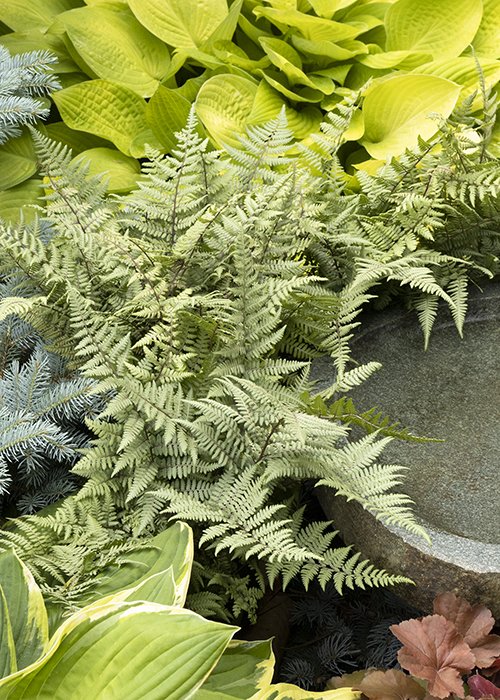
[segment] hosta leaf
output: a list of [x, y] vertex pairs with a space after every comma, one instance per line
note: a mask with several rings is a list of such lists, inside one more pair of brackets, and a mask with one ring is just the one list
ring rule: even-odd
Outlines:
[[362, 697], [361, 691], [356, 691], [350, 688], [341, 688], [333, 690], [318, 692], [307, 691], [294, 685], [282, 683], [271, 685], [252, 696], [249, 700], [356, 700]]
[[81, 152], [74, 160], [83, 158], [83, 163], [90, 161], [89, 172], [89, 176], [105, 173], [105, 177], [109, 178], [108, 187], [108, 191], [114, 193], [127, 193], [136, 186], [138, 177], [140, 176], [141, 170], [139, 162], [135, 159], [125, 155], [118, 150], [107, 148], [95, 148]]
[[0, 14], [1, 20], [15, 31], [23, 32], [33, 28], [46, 29], [53, 23], [54, 17], [60, 13], [84, 5], [83, 0], [0, 0]]
[[433, 57], [429, 54], [417, 53], [410, 51], [393, 51], [371, 54], [364, 56], [358, 56], [357, 60], [364, 65], [377, 69], [393, 68], [397, 66], [404, 67], [411, 70], [422, 64], [430, 62]]
[[0, 190], [4, 190], [20, 183], [32, 176], [37, 170], [36, 162], [37, 160], [31, 136], [27, 128], [23, 128], [22, 133], [19, 137], [12, 138], [0, 147]]
[[13, 641], [15, 649], [17, 670], [23, 669], [37, 660], [46, 650], [48, 639], [48, 626], [47, 615], [41, 592], [28, 568], [21, 562], [12, 549], [0, 554], [0, 584], [9, 613]]
[[333, 16], [338, 10], [346, 8], [355, 3], [356, 0], [309, 0], [309, 1], [315, 12], [319, 16], [326, 19], [332, 19]]
[[158, 86], [159, 82], [168, 71], [170, 62], [170, 54], [165, 44], [141, 25], [131, 12], [117, 12], [101, 7], [83, 7], [64, 13], [58, 18], [64, 25], [73, 45], [86, 63], [99, 77], [110, 80], [133, 90], [143, 97], [151, 97]]
[[196, 110], [205, 127], [216, 144], [221, 147], [226, 144], [240, 149], [241, 145], [234, 133], [245, 135], [244, 126], [251, 112], [257, 90], [257, 86], [251, 81], [241, 77], [228, 74], [215, 76], [206, 81], [201, 87], [196, 100]]
[[162, 572], [171, 567], [175, 583], [181, 592], [181, 606], [184, 603], [190, 576], [193, 556], [193, 540], [191, 528], [184, 523], [178, 522], [153, 538], [150, 546], [133, 551], [127, 554], [127, 562], [119, 566], [113, 566], [108, 569], [104, 570], [96, 585], [89, 591], [84, 600], [85, 604], [93, 603], [103, 598], [139, 585], [151, 577]]
[[158, 37], [168, 44], [177, 48], [193, 48], [200, 47], [212, 34], [226, 17], [228, 13], [227, 0], [129, 0], [129, 6], [141, 24]]
[[398, 651], [398, 660], [402, 667], [416, 677], [428, 681], [428, 690], [429, 694], [437, 697], [444, 698], [453, 693], [463, 697], [463, 689], [461, 676], [469, 672], [475, 665], [474, 655], [453, 624], [441, 615], [434, 615], [422, 618], [409, 620], [390, 627], [391, 631], [405, 645]]
[[23, 208], [23, 213], [25, 221], [29, 222], [33, 220], [35, 216], [34, 210], [28, 205], [32, 204], [41, 205], [44, 203], [37, 198], [43, 194], [40, 188], [41, 180], [37, 178], [32, 178], [14, 187], [8, 189], [0, 193], [0, 216], [7, 222], [11, 221], [17, 223], [20, 219], [20, 209]]
[[0, 584], [0, 678], [2, 678], [16, 672], [17, 668], [15, 648], [7, 603], [4, 593]]
[[385, 17], [385, 27], [387, 36], [386, 51], [405, 50], [431, 54], [435, 59], [455, 57], [462, 53], [472, 40], [480, 24], [482, 15], [482, 0], [417, 0], [398, 0], [389, 9]]
[[237, 628], [206, 620], [190, 611], [148, 603], [116, 603], [95, 607], [89, 607], [74, 615], [60, 627], [50, 642], [51, 648], [43, 658], [24, 671], [0, 681], [0, 691], [4, 700], [32, 700], [44, 697], [53, 700], [97, 700], [114, 697], [126, 700], [180, 700], [189, 696], [203, 681], [215, 664]]
[[437, 130], [437, 124], [426, 116], [432, 112], [437, 112], [446, 117], [451, 113], [461, 88], [450, 81], [433, 76], [419, 75], [394, 76], [372, 88], [365, 97], [363, 109], [365, 132], [360, 144], [375, 158], [385, 159], [389, 155], [400, 155], [406, 148], [416, 146], [418, 135], [425, 139], [431, 137]]
[[325, 57], [337, 61], [348, 60], [359, 54], [368, 54], [368, 47], [360, 42], [356, 42], [356, 48], [354, 49], [345, 47], [326, 40], [316, 41], [311, 41], [292, 34], [291, 40], [296, 49], [307, 55]]
[[56, 122], [49, 124], [45, 124], [41, 123], [39, 126], [40, 130], [50, 138], [66, 145], [71, 149], [74, 155], [90, 149], [103, 147], [108, 149], [111, 145], [110, 142], [95, 135], [74, 130], [70, 128], [63, 122]]
[[500, 58], [500, 5], [497, 0], [483, 0], [483, 11], [481, 24], [472, 42], [472, 44], [478, 57]]
[[239, 46], [230, 41], [218, 41], [213, 44], [212, 49], [215, 56], [229, 65], [233, 65], [248, 71], [252, 71], [261, 68], [265, 68], [271, 65], [271, 62], [267, 56], [257, 61], [255, 60], [251, 60]]
[[[185, 98], [175, 90], [171, 90], [160, 85], [146, 107], [146, 122], [156, 137], [167, 151], [171, 151], [177, 144], [175, 133], [181, 131], [185, 126], [191, 107], [191, 102]], [[205, 133], [202, 125], [198, 123], [198, 133], [205, 137]]]
[[262, 37], [259, 42], [272, 63], [287, 76], [289, 82], [292, 87], [296, 84], [304, 85], [314, 89], [320, 90], [327, 94], [331, 94], [333, 87], [331, 80], [322, 76], [312, 77], [306, 75], [302, 70], [302, 62], [299, 55], [292, 46], [279, 39]]
[[242, 641], [234, 640], [231, 641], [208, 678], [193, 696], [192, 700], [235, 700], [246, 700], [260, 690], [269, 686], [272, 680], [274, 669], [274, 655], [272, 651], [271, 640], [263, 641]]
[[109, 140], [126, 155], [130, 155], [130, 144], [137, 135], [146, 129], [145, 113], [146, 107], [146, 102], [133, 91], [106, 80], [95, 80], [85, 82], [55, 93], [53, 97], [64, 121], [69, 127], [78, 130], [86, 131]]
[[260, 70], [256, 72], [263, 77], [269, 85], [289, 99], [296, 102], [319, 102], [324, 98], [324, 93], [306, 86], [305, 88], [297, 88], [297, 90], [292, 90], [286, 78], [280, 71]]
[[[463, 56], [450, 59], [445, 59], [428, 63], [418, 67], [413, 73], [429, 75], [435, 75], [452, 81], [463, 86], [460, 96], [461, 100], [469, 96], [474, 90], [479, 89], [479, 79], [475, 62], [472, 58]], [[485, 80], [486, 88], [496, 84], [500, 78], [500, 61], [492, 59], [481, 59], [480, 62]], [[473, 109], [480, 109], [482, 102], [482, 98], [479, 94], [473, 105]]]
[[146, 154], [146, 147], [148, 146], [161, 152], [165, 152], [163, 146], [151, 129], [147, 128], [138, 134], [130, 143], [130, 155], [134, 158], [143, 158]]
[[71, 58], [61, 37], [53, 34], [45, 33], [37, 28], [27, 31], [23, 31], [6, 34], [1, 37], [1, 43], [10, 51], [11, 55], [28, 52], [42, 50], [49, 50], [57, 59], [57, 64], [52, 65], [52, 70], [57, 73], [65, 73], [78, 71], [78, 67]]
[[322, 112], [317, 108], [310, 106], [306, 107], [300, 111], [294, 109], [287, 106], [280, 95], [266, 81], [261, 81], [258, 87], [251, 112], [247, 121], [247, 125], [256, 125], [264, 123], [278, 116], [284, 105], [289, 129], [293, 131], [296, 139], [301, 140], [313, 133], [319, 131], [319, 126], [323, 118]]
[[258, 17], [265, 17], [275, 24], [298, 28], [305, 38], [311, 41], [324, 41], [337, 42], [345, 39], [354, 38], [367, 29], [366, 25], [355, 26], [324, 19], [303, 13], [296, 10], [279, 10], [262, 6], [257, 6], [254, 10], [254, 14]]
[[423, 686], [400, 670], [392, 669], [385, 671], [375, 671], [366, 675], [362, 680], [359, 686], [360, 690], [371, 700], [415, 700], [418, 698], [424, 698], [426, 692]]
[[209, 46], [218, 41], [230, 40], [233, 38], [238, 22], [243, 2], [243, 0], [235, 0], [231, 6], [227, 15], [217, 27], [212, 32], [202, 47], [205, 49]]

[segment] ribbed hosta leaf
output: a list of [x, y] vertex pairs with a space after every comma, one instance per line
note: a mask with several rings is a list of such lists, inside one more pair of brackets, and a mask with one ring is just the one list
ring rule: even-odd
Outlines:
[[192, 700], [245, 700], [260, 690], [268, 687], [272, 680], [274, 669], [274, 655], [272, 651], [271, 640], [263, 641], [245, 641], [233, 640], [229, 644], [208, 678], [193, 696]]
[[26, 127], [20, 137], [12, 138], [0, 147], [0, 190], [4, 190], [8, 188], [16, 185], [30, 178], [36, 171], [36, 157], [31, 137]]
[[275, 24], [293, 27], [299, 30], [305, 38], [311, 41], [326, 41], [337, 42], [346, 39], [353, 38], [369, 28], [360, 22], [358, 27], [317, 17], [294, 10], [282, 10], [261, 6], [257, 6], [254, 10], [254, 14], [258, 17], [265, 17]]
[[241, 77], [227, 74], [215, 76], [211, 78], [202, 85], [196, 100], [196, 110], [208, 132], [219, 146], [226, 144], [238, 148], [242, 146], [234, 134], [236, 133], [245, 134], [244, 126], [251, 112], [257, 89], [256, 83]]
[[193, 48], [200, 47], [211, 35], [228, 15], [227, 0], [129, 0], [129, 6], [141, 24], [158, 37], [168, 44], [177, 48]]
[[500, 58], [500, 5], [497, 0], [483, 0], [483, 11], [482, 20], [478, 30], [472, 42], [476, 53], [479, 57]]
[[130, 145], [134, 138], [147, 128], [145, 118], [146, 102], [133, 91], [106, 80], [91, 80], [54, 93], [54, 99], [64, 121], [69, 127], [77, 130], [86, 131], [109, 140], [115, 144], [118, 149], [127, 155], [130, 155]]
[[141, 25], [131, 12], [116, 12], [103, 7], [83, 7], [64, 13], [57, 18], [63, 23], [74, 46], [88, 66], [101, 78], [107, 79], [132, 90], [143, 97], [151, 97], [158, 86], [159, 82], [168, 71], [170, 63], [170, 54], [165, 44]]
[[34, 210], [29, 207], [30, 204], [43, 205], [43, 202], [38, 199], [43, 193], [40, 188], [41, 180], [37, 178], [31, 178], [14, 187], [8, 189], [0, 193], [0, 216], [7, 222], [11, 221], [15, 222], [19, 221], [21, 207], [23, 211], [25, 221], [32, 221], [35, 216]]
[[50, 641], [50, 649], [42, 659], [25, 670], [0, 681], [0, 695], [6, 700], [89, 700], [106, 700], [113, 697], [122, 700], [179, 700], [187, 697], [200, 685], [216, 663], [237, 628], [206, 620], [191, 611], [149, 603], [116, 603], [86, 608], [63, 624]]
[[469, 44], [478, 30], [482, 15], [482, 0], [415, 0], [398, 0], [389, 9], [385, 17], [385, 25], [387, 36], [386, 51], [406, 50], [431, 54], [434, 59], [457, 57]]
[[30, 571], [19, 559], [13, 550], [8, 550], [0, 554], [0, 585], [4, 595], [9, 615], [13, 641], [15, 649], [17, 669], [21, 670], [39, 659], [46, 650], [48, 641], [48, 626], [47, 615], [42, 595]]
[[[176, 146], [175, 133], [181, 131], [185, 126], [191, 107], [191, 102], [181, 95], [178, 91], [172, 90], [160, 85], [155, 93], [148, 103], [146, 109], [146, 122], [155, 136], [169, 152]], [[201, 135], [205, 135], [202, 125], [198, 125], [198, 131]]]
[[84, 163], [90, 161], [89, 170], [89, 176], [105, 173], [105, 177], [109, 178], [108, 187], [108, 191], [112, 193], [127, 193], [136, 186], [141, 170], [139, 162], [134, 158], [125, 155], [118, 150], [106, 148], [97, 148], [84, 151], [77, 155], [75, 159], [84, 159]]
[[2, 36], [1, 43], [9, 50], [12, 55], [34, 51], [47, 50], [57, 58], [57, 63], [53, 65], [53, 71], [59, 74], [61, 73], [78, 72], [78, 67], [71, 58], [67, 49], [61, 37], [54, 34], [44, 33], [40, 28], [33, 28], [29, 30], [10, 33]]
[[47, 29], [53, 22], [55, 16], [61, 13], [84, 4], [82, 0], [0, 0], [0, 14], [1, 20], [15, 31], [25, 31], [34, 28]]
[[438, 130], [436, 122], [426, 117], [429, 113], [436, 112], [447, 117], [452, 112], [461, 88], [449, 80], [433, 76], [417, 75], [404, 75], [392, 78], [375, 86], [365, 97], [363, 108], [365, 130], [364, 135], [360, 142], [374, 158], [386, 159], [387, 155], [400, 155], [407, 147], [415, 146], [419, 134], [423, 139], [428, 138]]

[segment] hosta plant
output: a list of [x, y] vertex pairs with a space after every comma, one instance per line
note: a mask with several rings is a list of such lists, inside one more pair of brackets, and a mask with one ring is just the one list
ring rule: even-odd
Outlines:
[[362, 692], [364, 697], [374, 700], [406, 699], [415, 698], [430, 700], [434, 698], [453, 700], [464, 697], [468, 700], [489, 700], [500, 696], [500, 688], [495, 685], [495, 676], [500, 668], [500, 636], [490, 633], [495, 623], [490, 611], [480, 603], [472, 606], [464, 599], [447, 591], [434, 600], [434, 615], [405, 621], [390, 628], [403, 645], [398, 654], [398, 662], [408, 673], [395, 669], [385, 671], [372, 669], [330, 680], [327, 687], [331, 688], [351, 686]]
[[0, 555], [0, 596], [2, 633], [0, 639], [0, 694], [6, 700], [35, 700], [49, 697], [53, 700], [77, 700], [106, 697], [111, 693], [123, 700], [160, 700], [192, 697], [198, 700], [221, 698], [228, 700], [269, 700], [279, 698], [302, 700], [355, 700], [360, 697], [360, 692], [343, 689], [310, 694], [290, 685], [271, 685], [274, 661], [270, 641], [254, 642], [230, 640], [238, 628], [206, 620], [183, 607], [192, 564], [193, 548], [192, 533], [186, 524], [178, 523], [157, 536], [148, 547], [130, 552], [126, 562], [111, 567], [96, 583], [87, 605], [62, 620], [49, 636], [47, 613], [41, 593], [29, 570], [11, 549]]
[[[235, 134], [245, 135], [245, 126], [262, 123], [286, 108], [289, 125], [299, 141], [318, 131], [323, 115], [372, 78], [358, 113], [346, 137], [350, 142], [343, 159], [359, 164], [396, 155], [437, 131], [435, 123], [426, 116], [433, 111], [448, 116], [457, 102], [473, 92], [477, 80], [471, 45], [479, 58], [489, 87], [500, 80], [500, 17], [495, 0], [463, 0], [387, 0], [189, 0], [117, 0], [113, 2], [85, 2], [79, 0], [18, 0], [0, 5], [0, 18], [9, 30], [0, 39], [13, 54], [31, 50], [50, 50], [59, 60], [57, 71], [64, 88], [52, 94], [60, 116], [47, 127], [48, 133], [94, 161], [95, 172], [109, 171], [115, 187], [129, 190], [139, 173], [138, 158], [145, 157], [145, 144], [169, 151], [175, 146], [174, 133], [183, 126], [193, 102], [204, 130], [218, 148], [225, 144], [239, 147]], [[27, 140], [24, 157], [33, 165], [33, 152]], [[26, 182], [24, 187], [28, 197], [34, 189]]]

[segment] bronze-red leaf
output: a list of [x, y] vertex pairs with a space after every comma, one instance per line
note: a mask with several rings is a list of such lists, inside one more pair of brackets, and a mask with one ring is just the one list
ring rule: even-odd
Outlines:
[[469, 677], [468, 684], [471, 694], [476, 700], [484, 697], [490, 695], [496, 698], [500, 698], [500, 689], [492, 683], [477, 673]]
[[475, 657], [457, 630], [454, 624], [441, 615], [434, 615], [415, 620], [408, 620], [389, 628], [404, 645], [398, 652], [398, 659], [401, 666], [417, 677], [428, 681], [428, 693], [443, 699], [454, 693], [463, 699], [464, 694], [461, 676], [471, 671], [475, 664]]

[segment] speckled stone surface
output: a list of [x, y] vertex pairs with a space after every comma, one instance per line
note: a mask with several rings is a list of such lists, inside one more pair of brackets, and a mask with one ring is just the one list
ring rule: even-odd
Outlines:
[[[415, 502], [415, 512], [431, 536], [432, 548], [419, 538], [397, 528], [379, 523], [357, 504], [349, 503], [324, 490], [322, 495], [323, 507], [349, 543], [353, 543], [375, 562], [389, 570], [405, 572], [419, 585], [407, 589], [410, 601], [430, 610], [432, 599], [442, 591], [455, 589], [477, 600], [486, 595], [496, 617], [500, 614], [500, 284], [490, 284], [472, 291], [462, 340], [446, 307], [440, 310], [431, 337], [428, 350], [424, 352], [423, 335], [416, 316], [401, 309], [393, 309], [364, 316], [351, 344], [353, 357], [359, 362], [379, 361], [383, 368], [350, 394], [359, 411], [375, 406], [415, 434], [444, 438], [445, 442], [421, 444], [393, 441], [383, 453], [383, 462], [409, 466], [403, 489]], [[317, 388], [332, 381], [331, 360], [323, 358], [313, 364], [312, 378], [319, 380]]]

